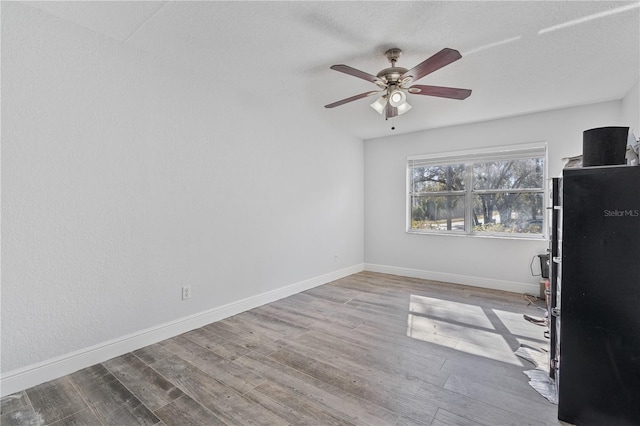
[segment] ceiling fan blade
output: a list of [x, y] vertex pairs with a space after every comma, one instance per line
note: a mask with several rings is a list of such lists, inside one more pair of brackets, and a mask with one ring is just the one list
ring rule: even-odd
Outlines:
[[330, 67], [331, 69], [369, 81], [378, 84], [385, 84], [381, 79], [375, 76], [346, 65], [341, 64], [339, 65], [334, 65]]
[[412, 81], [415, 81], [463, 57], [456, 49], [445, 48], [440, 51], [408, 71], [403, 74], [400, 78], [400, 80], [410, 76], [412, 77]]
[[385, 114], [385, 118], [392, 118], [398, 116], [398, 110], [395, 106], [394, 108], [390, 103], [387, 103], [386, 106]]
[[371, 92], [366, 92], [347, 98], [332, 103], [324, 106], [326, 107], [324, 108], [333, 108], [350, 102], [380, 93], [380, 91], [369, 91]]
[[449, 87], [434, 86], [428, 85], [415, 85], [408, 88], [409, 93], [414, 94], [432, 96], [455, 99], [461, 100], [465, 99], [471, 95], [472, 90], [468, 89], [455, 88]]

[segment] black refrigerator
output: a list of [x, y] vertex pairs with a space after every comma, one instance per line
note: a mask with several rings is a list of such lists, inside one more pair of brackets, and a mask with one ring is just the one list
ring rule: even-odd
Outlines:
[[559, 402], [558, 407], [558, 419], [578, 425], [640, 425], [640, 167], [618, 166], [602, 166], [576, 169], [565, 169], [558, 185], [558, 240], [555, 283], [556, 297], [554, 350]]

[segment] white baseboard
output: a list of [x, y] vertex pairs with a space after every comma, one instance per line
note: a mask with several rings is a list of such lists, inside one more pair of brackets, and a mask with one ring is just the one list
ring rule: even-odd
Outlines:
[[8, 372], [0, 378], [0, 396], [5, 396], [66, 375], [79, 370], [158, 342], [257, 307], [362, 271], [364, 268], [363, 264], [358, 264], [257, 295], [238, 301], [143, 330], [48, 360]]
[[539, 285], [517, 282], [470, 276], [430, 271], [392, 266], [364, 263], [364, 270], [367, 271], [383, 273], [414, 278], [425, 279], [465, 285], [524, 294], [539, 295]]

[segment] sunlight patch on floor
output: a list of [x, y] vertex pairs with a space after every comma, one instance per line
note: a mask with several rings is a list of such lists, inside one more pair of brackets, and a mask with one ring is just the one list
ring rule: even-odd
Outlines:
[[436, 318], [457, 323], [462, 323], [487, 329], [495, 329], [491, 322], [483, 311], [481, 307], [473, 305], [427, 297], [414, 295], [410, 295], [409, 312], [417, 315], [422, 314], [432, 318]]
[[[546, 327], [538, 326], [533, 326], [528, 322], [523, 320], [523, 316], [522, 313], [516, 313], [497, 309], [493, 309], [492, 312], [496, 315], [511, 334], [534, 340], [541, 340], [543, 337], [543, 332]], [[540, 311], [539, 317], [543, 317], [544, 312]]]
[[[420, 296], [411, 295], [407, 323], [407, 336], [419, 340], [447, 347], [467, 353], [518, 366], [525, 366], [524, 361], [513, 353], [522, 343], [534, 346], [540, 346], [538, 332], [542, 333], [540, 328], [524, 321], [522, 314], [496, 309], [488, 311], [489, 317], [480, 306]], [[507, 336], [510, 341], [497, 331], [497, 325], [501, 329], [506, 329], [511, 336]]]

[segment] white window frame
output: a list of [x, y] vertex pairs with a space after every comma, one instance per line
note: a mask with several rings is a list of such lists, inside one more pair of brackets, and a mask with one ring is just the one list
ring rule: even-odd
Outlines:
[[[523, 239], [547, 239], [547, 214], [543, 214], [542, 234], [491, 232], [474, 232], [471, 225], [473, 210], [473, 195], [480, 193], [472, 188], [473, 163], [522, 159], [535, 158], [544, 158], [543, 183], [542, 188], [510, 189], [503, 192], [540, 192], [543, 198], [543, 212], [546, 212], [548, 202], [547, 173], [548, 163], [546, 142], [535, 142], [504, 146], [497, 146], [477, 149], [407, 156], [406, 183], [406, 211], [405, 216], [406, 222], [405, 229], [408, 234], [437, 235], [451, 235], [475, 237], [493, 237]], [[465, 230], [433, 230], [423, 229], [417, 230], [411, 228], [412, 220], [412, 213], [411, 202], [413, 194], [412, 189], [412, 168], [426, 166], [444, 166], [465, 164], [467, 170], [464, 191], [455, 191], [465, 195]], [[502, 190], [489, 190], [486, 192], [499, 192]]]

